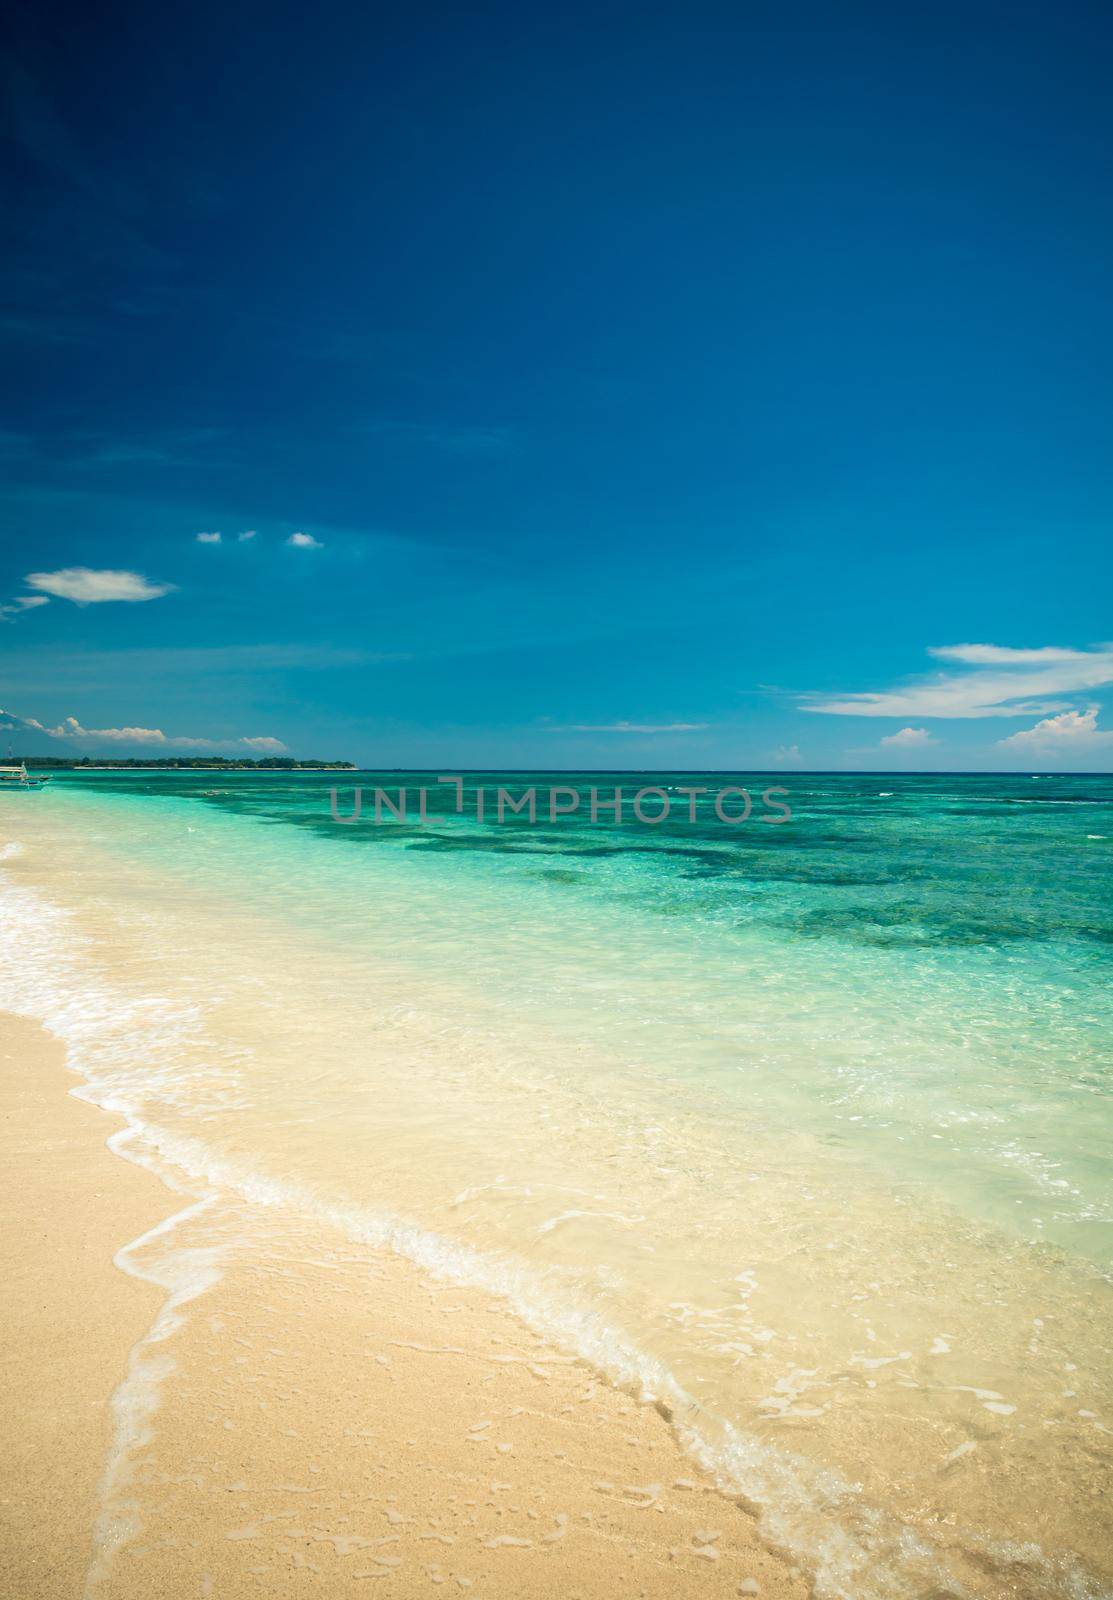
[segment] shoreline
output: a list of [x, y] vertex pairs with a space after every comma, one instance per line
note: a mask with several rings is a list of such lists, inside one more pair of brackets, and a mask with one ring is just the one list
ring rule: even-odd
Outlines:
[[114, 1156], [105, 1141], [124, 1122], [66, 1091], [77, 1082], [65, 1066], [65, 1048], [28, 1019], [0, 1015], [0, 1116], [5, 1192], [0, 1234], [7, 1293], [0, 1333], [8, 1443], [0, 1465], [0, 1501], [4, 1509], [3, 1564], [13, 1593], [25, 1600], [56, 1600], [81, 1593], [90, 1556], [101, 1474], [112, 1428], [110, 1399], [134, 1345], [147, 1331], [164, 1297], [156, 1287], [121, 1273], [112, 1262], [116, 1251], [166, 1216], [168, 1193], [156, 1177]]
[[[382, 1590], [403, 1596], [429, 1593], [431, 1584], [493, 1600], [561, 1593], [586, 1600], [760, 1594], [770, 1600], [802, 1600], [806, 1581], [758, 1540], [753, 1519], [693, 1464], [658, 1411], [605, 1384], [588, 1366], [549, 1347], [486, 1294], [434, 1282], [398, 1256], [356, 1248], [299, 1219], [256, 1217], [242, 1202], [220, 1198], [204, 1218], [187, 1220], [180, 1196], [105, 1145], [119, 1120], [74, 1096], [60, 1045], [25, 1018], [0, 1018], [0, 1102], [9, 1191], [2, 1237], [11, 1296], [1, 1344], [12, 1444], [2, 1466], [6, 1571], [21, 1600], [64, 1600], [84, 1594], [89, 1569], [104, 1600], [137, 1600], [154, 1592], [294, 1595], [313, 1577], [330, 1596]], [[180, 1234], [173, 1248], [219, 1258], [220, 1268], [176, 1317], [167, 1318], [167, 1292], [113, 1264], [116, 1253], [150, 1232]], [[118, 1505], [99, 1503], [116, 1416], [132, 1429], [108, 1474]], [[98, 1510], [116, 1529], [90, 1569]], [[146, 1383], [140, 1406], [128, 1391]]]

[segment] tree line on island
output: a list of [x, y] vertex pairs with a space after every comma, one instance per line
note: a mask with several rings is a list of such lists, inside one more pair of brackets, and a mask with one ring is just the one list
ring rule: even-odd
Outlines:
[[8, 757], [8, 761], [17, 764], [25, 764], [27, 768], [77, 770], [129, 769], [262, 770], [355, 770], [355, 764], [349, 761], [300, 760], [288, 757], [269, 757], [257, 759], [218, 756], [153, 758], [149, 757], [124, 758], [83, 756], [79, 758], [28, 755]]

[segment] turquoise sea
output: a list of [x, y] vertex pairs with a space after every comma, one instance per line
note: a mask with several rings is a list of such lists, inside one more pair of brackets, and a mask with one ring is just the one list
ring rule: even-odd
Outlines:
[[[37, 1016], [64, 1039], [92, 1097], [126, 1115], [149, 1159], [178, 1184], [204, 1180], [253, 1205], [311, 1209], [354, 1238], [392, 1245], [440, 1275], [493, 1288], [538, 1328], [667, 1408], [685, 1445], [753, 1507], [770, 1542], [792, 1551], [821, 1595], [1105, 1595], [1113, 1582], [1109, 1511], [1113, 1433], [1113, 1107], [1113, 776], [465, 773], [462, 800], [433, 773], [61, 773], [42, 793], [0, 795], [0, 1007]], [[589, 816], [591, 787], [605, 797], [661, 787], [672, 814], [654, 825]], [[753, 793], [754, 814], [740, 825], [716, 817], [714, 793], [730, 784]], [[374, 820], [374, 786], [407, 791], [410, 815]], [[519, 798], [536, 786], [539, 816], [494, 815], [500, 786]], [[547, 792], [575, 790], [578, 809], [549, 821]], [[761, 793], [781, 788], [792, 820], [769, 822]]]

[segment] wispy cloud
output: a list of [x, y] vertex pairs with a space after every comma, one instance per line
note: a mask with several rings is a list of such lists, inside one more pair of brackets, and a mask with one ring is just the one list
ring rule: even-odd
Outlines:
[[311, 535], [300, 531], [292, 533], [286, 541], [287, 545], [294, 548], [311, 549], [323, 549], [323, 544]]
[[93, 739], [112, 742], [139, 744], [165, 744], [169, 742], [160, 729], [148, 729], [140, 726], [116, 728], [88, 729], [81, 726], [75, 717], [70, 716], [54, 727], [48, 727], [34, 719], [26, 719], [28, 726], [55, 739]]
[[257, 538], [257, 531], [253, 529], [243, 531], [238, 534], [238, 542], [246, 542]]
[[938, 658], [962, 664], [968, 671], [942, 672], [895, 689], [837, 694], [810, 693], [801, 697], [800, 709], [831, 715], [907, 718], [974, 718], [1037, 715], [1071, 709], [1061, 701], [1045, 698], [1096, 688], [1113, 683], [1113, 646], [1082, 650], [1051, 647], [1018, 650], [984, 643], [934, 647], [929, 653]]
[[1083, 712], [1071, 710], [1045, 719], [1029, 729], [1020, 731], [997, 742], [999, 747], [1026, 750], [1051, 755], [1105, 749], [1113, 745], [1113, 731], [1099, 730], [1097, 726], [1099, 707], [1092, 706]]
[[1089, 660], [1088, 651], [1056, 646], [1029, 648], [1016, 648], [982, 644], [960, 644], [958, 645], [929, 647], [928, 654], [940, 659], [951, 660], [973, 665], [1041, 665]]
[[0, 604], [0, 620], [7, 620], [28, 610], [33, 609], [49, 604], [49, 598], [44, 595], [34, 595], [32, 596], [21, 596], [6, 604]]
[[107, 602], [143, 602], [152, 600], [171, 592], [175, 585], [154, 583], [140, 574], [128, 570], [94, 569], [72, 566], [52, 573], [36, 572], [27, 575], [25, 582], [32, 588], [60, 598], [68, 599], [80, 605]]
[[800, 749], [796, 743], [788, 746], [781, 746], [774, 752], [773, 761], [779, 765], [789, 765], [793, 766], [800, 765], [803, 759]]
[[174, 749], [188, 749], [223, 753], [251, 751], [258, 755], [283, 754], [287, 748], [283, 742], [271, 736], [245, 736], [222, 740], [193, 736], [168, 736], [161, 729], [138, 726], [126, 726], [94, 729], [83, 727], [75, 717], [69, 716], [56, 726], [48, 727], [33, 718], [20, 719], [22, 726], [55, 739]]
[[196, 534], [196, 542], [204, 544], [220, 544], [222, 541], [222, 534], [218, 531], [203, 531]]
[[880, 741], [881, 746], [901, 748], [914, 748], [932, 745], [937, 742], [927, 729], [907, 726], [892, 734], [882, 737]]
[[236, 745], [251, 749], [261, 754], [276, 754], [285, 752], [287, 748], [283, 742], [271, 736], [245, 736], [235, 741]]

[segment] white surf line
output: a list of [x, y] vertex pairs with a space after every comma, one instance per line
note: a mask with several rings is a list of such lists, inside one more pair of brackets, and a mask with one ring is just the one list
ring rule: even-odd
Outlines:
[[[130, 1350], [125, 1378], [116, 1386], [109, 1403], [114, 1426], [99, 1486], [99, 1505], [93, 1531], [93, 1553], [86, 1575], [84, 1595], [89, 1600], [111, 1571], [117, 1553], [138, 1534], [142, 1525], [134, 1498], [129, 1495], [138, 1453], [153, 1439], [153, 1419], [159, 1407], [164, 1384], [175, 1370], [175, 1362], [158, 1347], [185, 1323], [180, 1309], [212, 1287], [220, 1279], [223, 1250], [218, 1247], [172, 1248], [151, 1263], [142, 1264], [135, 1258], [150, 1244], [173, 1235], [181, 1225], [212, 1208], [221, 1197], [213, 1191], [197, 1199], [120, 1248], [113, 1257], [114, 1265], [128, 1276], [162, 1287], [168, 1293], [150, 1328]], [[105, 1143], [115, 1155], [150, 1170], [170, 1188], [177, 1188], [153, 1162], [124, 1147], [143, 1131], [134, 1124], [111, 1135]], [[96, 1103], [88, 1089], [77, 1088], [69, 1092]]]
[[946, 1550], [929, 1543], [894, 1515], [866, 1502], [859, 1489], [836, 1472], [770, 1446], [705, 1408], [686, 1391], [668, 1367], [612, 1327], [591, 1306], [570, 1302], [558, 1308], [548, 1300], [541, 1282], [525, 1262], [502, 1260], [436, 1234], [396, 1214], [337, 1206], [296, 1181], [277, 1179], [219, 1154], [198, 1139], [149, 1126], [146, 1139], [174, 1169], [256, 1206], [316, 1219], [351, 1240], [406, 1258], [434, 1280], [476, 1288], [494, 1296], [532, 1330], [595, 1369], [603, 1379], [661, 1410], [683, 1452], [700, 1463], [727, 1496], [743, 1498], [767, 1547], [809, 1569], [815, 1600], [911, 1600], [943, 1590], [953, 1600], [971, 1600], [971, 1593], [951, 1567]]
[[[153, 1437], [152, 1420], [175, 1364], [160, 1346], [185, 1322], [181, 1310], [220, 1278], [223, 1248], [172, 1248], [149, 1264], [136, 1259], [148, 1247], [214, 1206], [221, 1197], [207, 1182], [201, 1195], [177, 1182], [165, 1165], [130, 1146], [145, 1134], [142, 1122], [117, 1085], [91, 1067], [87, 1058], [91, 1018], [101, 1021], [118, 1013], [121, 996], [99, 986], [69, 995], [58, 985], [74, 968], [74, 951], [86, 942], [73, 934], [66, 913], [35, 890], [15, 883], [6, 872], [0, 875], [0, 1006], [36, 1021], [65, 1047], [67, 1069], [82, 1080], [66, 1092], [122, 1119], [126, 1123], [104, 1141], [114, 1155], [150, 1170], [170, 1191], [188, 1197], [188, 1204], [115, 1252], [113, 1265], [131, 1277], [157, 1285], [167, 1296], [147, 1333], [129, 1351], [126, 1373], [109, 1400], [114, 1429], [100, 1479], [98, 1510], [93, 1529], [93, 1550], [85, 1581], [84, 1595], [91, 1596], [110, 1572], [115, 1555], [141, 1527], [135, 1502], [128, 1496], [137, 1454]], [[23, 845], [11, 840], [0, 847], [0, 863], [23, 855]]]

